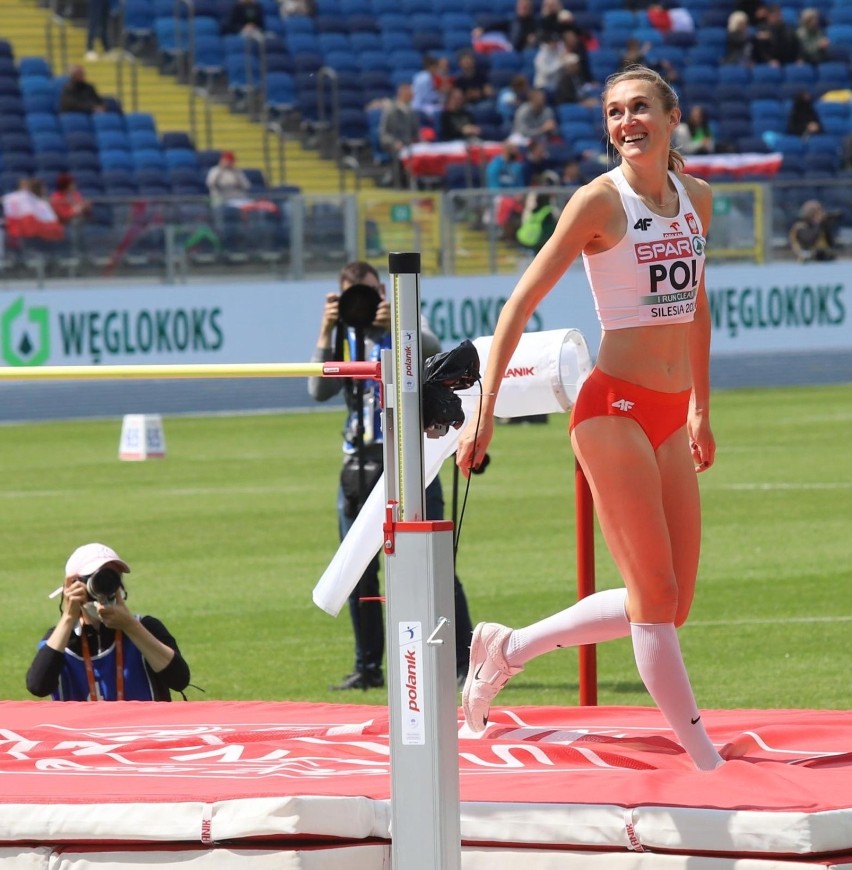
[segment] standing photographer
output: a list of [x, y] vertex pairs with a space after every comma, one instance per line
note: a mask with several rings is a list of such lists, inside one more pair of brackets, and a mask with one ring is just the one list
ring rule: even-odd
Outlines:
[[173, 637], [159, 620], [151, 616], [136, 616], [127, 609], [123, 574], [130, 572], [130, 567], [114, 550], [101, 544], [92, 543], [80, 547], [72, 553], [66, 565], [64, 584], [51, 597], [62, 593], [61, 616], [57, 625], [46, 633], [25, 678], [28, 691], [38, 697], [52, 695], [54, 700], [77, 701], [126, 700], [171, 701], [170, 690], [182, 693], [189, 683], [190, 671]]
[[[326, 297], [314, 362], [353, 360], [379, 361], [381, 350], [391, 348], [390, 307], [377, 271], [367, 262], [352, 262], [343, 267], [339, 277], [339, 293], [328, 293]], [[348, 412], [344, 430], [344, 458], [337, 498], [337, 508], [340, 540], [346, 535], [383, 470], [381, 411], [378, 381], [313, 377], [308, 380], [309, 395], [317, 401], [326, 401], [343, 390]], [[378, 577], [379, 559], [377, 555], [370, 563], [348, 601], [355, 640], [355, 661], [353, 670], [334, 690], [383, 688], [384, 625]], [[455, 620], [457, 675], [462, 684], [466, 675], [472, 626], [463, 587], [455, 577]], [[425, 491], [426, 519], [443, 519], [444, 505], [440, 480], [437, 476]], [[440, 352], [440, 342], [423, 318], [421, 322], [422, 350], [424, 360]]]

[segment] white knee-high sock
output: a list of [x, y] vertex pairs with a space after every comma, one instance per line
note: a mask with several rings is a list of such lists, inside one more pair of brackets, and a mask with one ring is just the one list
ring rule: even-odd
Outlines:
[[633, 624], [631, 630], [635, 657], [640, 676], [654, 701], [662, 712], [683, 746], [700, 770], [712, 770], [724, 761], [711, 742], [703, 726], [682, 656], [676, 629], [673, 623]]
[[620, 588], [598, 592], [581, 599], [573, 606], [522, 629], [515, 629], [505, 648], [506, 662], [512, 666], [520, 666], [534, 658], [561, 647], [570, 647], [601, 642], [627, 636], [631, 631], [625, 610], [627, 594], [626, 589]]

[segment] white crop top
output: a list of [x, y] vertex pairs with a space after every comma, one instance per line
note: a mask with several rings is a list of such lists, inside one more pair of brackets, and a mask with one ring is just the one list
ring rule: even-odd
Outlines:
[[675, 217], [663, 217], [652, 212], [628, 184], [620, 166], [607, 173], [618, 189], [627, 220], [625, 236], [612, 249], [592, 255], [583, 254], [584, 267], [594, 296], [596, 310], [603, 330], [612, 330], [645, 325], [659, 325], [692, 322], [694, 316], [698, 287], [704, 266], [705, 238], [700, 220], [682, 184], [672, 172], [668, 173], [679, 197], [679, 211]]

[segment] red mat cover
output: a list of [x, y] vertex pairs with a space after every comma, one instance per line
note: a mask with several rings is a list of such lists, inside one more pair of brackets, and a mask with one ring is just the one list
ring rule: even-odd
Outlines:
[[[319, 838], [347, 841], [389, 837], [389, 753], [387, 709], [379, 706], [249, 702], [111, 703], [0, 702], [0, 843], [236, 843], [273, 838], [307, 842]], [[852, 715], [844, 711], [766, 710], [709, 710], [702, 713], [710, 735], [730, 762], [714, 773], [695, 772], [656, 709], [630, 707], [572, 708], [495, 708], [485, 735], [472, 739], [460, 723], [459, 759], [463, 842], [467, 844], [567, 847], [639, 852], [646, 850], [675, 854], [816, 856], [852, 853]]]

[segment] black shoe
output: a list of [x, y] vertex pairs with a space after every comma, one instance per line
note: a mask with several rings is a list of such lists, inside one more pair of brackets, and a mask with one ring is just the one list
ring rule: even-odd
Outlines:
[[354, 672], [346, 676], [341, 683], [330, 687], [334, 691], [343, 691], [357, 689], [366, 690], [369, 688], [383, 688], [385, 683], [382, 671], [379, 669], [368, 669], [362, 672]]

